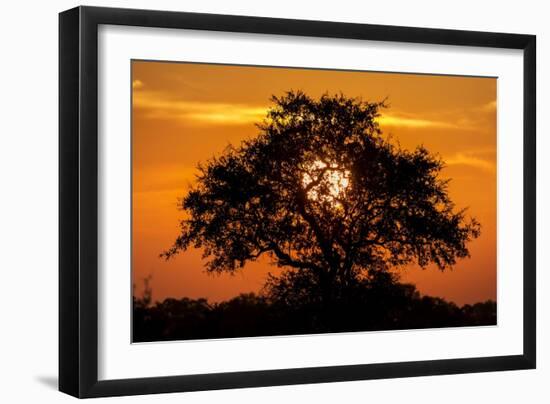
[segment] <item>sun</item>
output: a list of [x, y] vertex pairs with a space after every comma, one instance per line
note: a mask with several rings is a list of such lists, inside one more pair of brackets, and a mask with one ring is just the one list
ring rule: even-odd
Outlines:
[[328, 163], [320, 160], [316, 160], [306, 169], [302, 179], [302, 185], [307, 191], [307, 196], [310, 200], [322, 202], [327, 202], [331, 204], [336, 208], [341, 208], [342, 206], [340, 201], [349, 187], [351, 174], [349, 170], [343, 169], [336, 164]]

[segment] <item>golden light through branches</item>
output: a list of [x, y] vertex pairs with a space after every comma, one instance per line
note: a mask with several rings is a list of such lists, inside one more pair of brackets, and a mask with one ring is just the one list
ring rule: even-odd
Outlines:
[[350, 171], [339, 167], [338, 165], [326, 163], [320, 160], [315, 160], [306, 170], [302, 178], [302, 184], [307, 193], [307, 196], [310, 200], [330, 203], [336, 208], [341, 207], [339, 200], [344, 196], [345, 192], [349, 185], [351, 175]]

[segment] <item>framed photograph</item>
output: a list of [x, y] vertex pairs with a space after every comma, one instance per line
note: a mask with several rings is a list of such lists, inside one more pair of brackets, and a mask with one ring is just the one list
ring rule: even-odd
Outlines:
[[536, 367], [535, 314], [535, 36], [527, 35], [173, 12], [80, 7], [60, 13], [60, 123], [59, 390], [79, 398], [524, 369]]

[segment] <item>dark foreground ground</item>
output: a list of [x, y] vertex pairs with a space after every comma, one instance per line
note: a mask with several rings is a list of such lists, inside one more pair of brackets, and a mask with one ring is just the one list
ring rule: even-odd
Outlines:
[[337, 299], [328, 309], [316, 301], [305, 298], [298, 299], [294, 296], [274, 298], [252, 294], [243, 294], [224, 302], [211, 304], [205, 299], [169, 299], [152, 304], [148, 298], [134, 298], [133, 327], [133, 342], [223, 338], [326, 333], [338, 332], [366, 331], [496, 325], [496, 301], [487, 301], [461, 307], [437, 297], [421, 296], [413, 285], [396, 283], [391, 285], [363, 288], [352, 296], [345, 299]]

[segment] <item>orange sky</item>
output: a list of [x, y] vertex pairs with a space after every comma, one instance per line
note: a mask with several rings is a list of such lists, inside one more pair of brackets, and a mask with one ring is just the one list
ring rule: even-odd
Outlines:
[[212, 301], [226, 300], [242, 292], [259, 291], [268, 272], [279, 272], [267, 259], [249, 264], [236, 275], [208, 275], [204, 273], [200, 250], [188, 250], [168, 262], [159, 258], [159, 253], [171, 246], [178, 233], [178, 224], [183, 215], [177, 208], [178, 198], [182, 197], [193, 183], [198, 163], [222, 152], [229, 143], [237, 144], [243, 139], [257, 135], [255, 124], [264, 116], [272, 94], [279, 95], [290, 89], [301, 90], [313, 97], [341, 92], [345, 95], [371, 101], [379, 101], [387, 97], [390, 105], [380, 120], [383, 131], [390, 134], [405, 148], [413, 148], [420, 144], [442, 156], [447, 165], [441, 176], [452, 179], [448, 192], [458, 208], [469, 207], [469, 213], [477, 218], [482, 226], [481, 236], [470, 244], [471, 259], [460, 260], [451, 271], [440, 272], [432, 266], [422, 270], [413, 266], [404, 268], [402, 281], [414, 282], [422, 293], [445, 298], [461, 304], [496, 298], [496, 79], [421, 75], [237, 66], [139, 61], [132, 61], [133, 113], [132, 121], [133, 163], [133, 243], [132, 247], [133, 277], [137, 295], [142, 291], [144, 278], [150, 275], [154, 301], [169, 297], [205, 297]]

